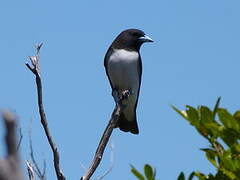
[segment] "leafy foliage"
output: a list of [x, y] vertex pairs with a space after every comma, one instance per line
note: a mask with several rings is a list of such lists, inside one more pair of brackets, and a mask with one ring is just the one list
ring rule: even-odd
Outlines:
[[205, 175], [199, 172], [195, 172], [194, 176], [198, 177], [201, 180], [236, 180], [240, 179], [240, 145], [239, 141], [240, 137], [240, 110], [232, 114], [226, 109], [219, 107], [220, 101], [219, 97], [213, 110], [205, 106], [200, 106], [197, 108], [192, 107], [187, 105], [185, 111], [181, 111], [175, 107], [172, 108], [178, 113], [185, 119], [193, 126], [194, 126], [200, 135], [207, 139], [210, 145], [208, 148], [200, 149], [205, 152], [206, 157], [210, 162], [217, 170], [217, 172], [215, 175], [209, 174], [210, 175]]
[[141, 174], [135, 167], [131, 165], [131, 172], [140, 180], [156, 180], [155, 178], [156, 174], [156, 170], [152, 168], [149, 164], [146, 164], [144, 167], [144, 174]]
[[[200, 106], [195, 108], [186, 104], [186, 110], [182, 111], [173, 106], [173, 109], [193, 126], [201, 136], [203, 136], [209, 143], [209, 147], [200, 149], [204, 152], [207, 159], [217, 170], [216, 174], [204, 174], [200, 172], [192, 172], [187, 179], [182, 171], [176, 180], [191, 180], [195, 179], [204, 180], [240, 180], [240, 115], [240, 110], [232, 114], [226, 109], [219, 107], [220, 101], [219, 97], [215, 106], [213, 110], [212, 110], [206, 106]], [[132, 173], [140, 180], [155, 180], [156, 173], [150, 165], [146, 164], [144, 167], [144, 175], [139, 172], [132, 165]]]

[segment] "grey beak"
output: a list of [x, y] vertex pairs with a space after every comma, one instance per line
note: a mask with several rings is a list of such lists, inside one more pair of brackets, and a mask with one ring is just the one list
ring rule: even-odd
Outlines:
[[149, 36], [145, 35], [139, 38], [139, 40], [143, 42], [154, 42]]

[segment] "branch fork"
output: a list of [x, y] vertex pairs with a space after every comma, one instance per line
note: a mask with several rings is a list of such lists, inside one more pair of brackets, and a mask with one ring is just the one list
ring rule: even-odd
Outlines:
[[80, 180], [89, 180], [97, 168], [100, 163], [103, 156], [104, 151], [111, 135], [114, 128], [117, 127], [118, 122], [120, 115], [124, 108], [124, 105], [122, 104], [123, 100], [126, 100], [131, 94], [130, 95], [130, 90], [123, 90], [125, 91], [118, 92], [116, 91], [112, 93], [115, 101], [116, 103], [115, 107], [112, 113], [111, 118], [103, 134], [96, 151], [94, 158], [90, 167], [86, 173]]
[[29, 56], [29, 58], [31, 62], [32, 66], [27, 63], [26, 64], [26, 65], [30, 71], [32, 71], [33, 74], [40, 76], [40, 67], [39, 63], [40, 57], [40, 50], [43, 44], [44, 43], [39, 43], [41, 44], [36, 45], [36, 55], [34, 56]]
[[58, 150], [56, 145], [54, 141], [50, 131], [48, 127], [48, 123], [45, 112], [43, 104], [42, 88], [42, 84], [40, 74], [40, 50], [43, 44], [44, 43], [39, 43], [41, 44], [36, 45], [36, 55], [34, 56], [30, 56], [29, 58], [31, 62], [32, 66], [27, 63], [26, 64], [26, 65], [28, 68], [36, 77], [37, 92], [38, 98], [38, 104], [39, 112], [41, 120], [41, 123], [44, 129], [45, 134], [47, 138], [49, 144], [51, 148], [53, 155], [54, 166], [56, 175], [58, 180], [66, 180], [66, 179], [60, 167], [60, 158]]
[[[29, 58], [31, 62], [31, 65], [27, 63], [26, 64], [27, 68], [36, 76], [36, 83], [37, 87], [38, 101], [39, 113], [41, 118], [41, 122], [43, 127], [49, 143], [53, 153], [54, 165], [55, 170], [57, 177], [58, 180], [66, 180], [66, 179], [60, 167], [60, 159], [57, 147], [52, 137], [49, 129], [47, 120], [44, 109], [42, 97], [42, 86], [40, 74], [40, 67], [39, 63], [40, 59], [40, 50], [42, 46], [42, 43], [36, 46], [36, 55], [34, 56], [30, 56]], [[124, 106], [122, 102], [128, 98], [132, 93], [130, 90], [125, 90], [123, 91], [113, 91], [112, 95], [113, 95], [116, 104], [108, 124], [104, 131], [104, 132], [97, 148], [94, 158], [90, 167], [87, 171], [85, 175], [81, 177], [81, 180], [89, 180], [97, 168], [103, 156], [104, 151], [111, 135], [113, 130], [117, 125], [120, 115], [125, 106]]]

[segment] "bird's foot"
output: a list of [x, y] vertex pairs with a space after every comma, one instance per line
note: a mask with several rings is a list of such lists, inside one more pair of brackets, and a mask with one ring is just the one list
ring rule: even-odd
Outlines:
[[131, 94], [132, 93], [128, 90], [124, 90], [123, 92], [122, 90], [121, 97], [122, 101], [123, 99], [127, 99]]
[[124, 100], [127, 100], [132, 93], [130, 90], [122, 90], [124, 91], [116, 90], [115, 89], [112, 91], [112, 95], [116, 104], [122, 104]]

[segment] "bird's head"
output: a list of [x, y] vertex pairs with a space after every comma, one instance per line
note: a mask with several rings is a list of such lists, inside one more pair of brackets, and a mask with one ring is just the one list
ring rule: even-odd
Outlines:
[[143, 43], [148, 42], [153, 42], [153, 40], [142, 31], [138, 29], [129, 29], [122, 31], [113, 42], [113, 46], [118, 45], [116, 46], [121, 48], [124, 47], [130, 50], [136, 50], [138, 51]]

